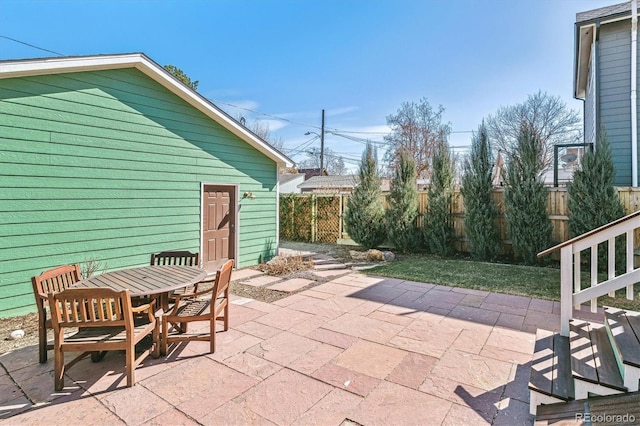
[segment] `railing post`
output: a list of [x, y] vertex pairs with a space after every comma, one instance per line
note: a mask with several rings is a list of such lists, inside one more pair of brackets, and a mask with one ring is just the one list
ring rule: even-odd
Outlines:
[[572, 317], [573, 304], [572, 278], [573, 264], [572, 245], [569, 245], [561, 248], [561, 301], [560, 334], [565, 337], [569, 337], [569, 323]]

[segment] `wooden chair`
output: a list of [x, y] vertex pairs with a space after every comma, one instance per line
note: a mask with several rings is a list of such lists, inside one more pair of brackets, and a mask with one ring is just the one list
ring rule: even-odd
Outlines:
[[[210, 353], [215, 353], [216, 320], [224, 320], [224, 331], [228, 331], [229, 319], [229, 286], [234, 260], [228, 260], [217, 273], [213, 286], [201, 291], [176, 296], [176, 301], [171, 311], [162, 316], [162, 345], [161, 354], [167, 354], [168, 343], [187, 341], [210, 341]], [[198, 321], [209, 321], [209, 331], [186, 333], [186, 324]], [[171, 325], [172, 331], [168, 330]]]
[[[154, 313], [154, 300], [149, 304], [132, 308], [129, 290], [117, 291], [106, 288], [71, 288], [58, 293], [51, 292], [48, 296], [54, 332], [54, 371], [55, 391], [63, 390], [65, 371], [82, 359], [93, 352], [116, 350], [125, 350], [127, 387], [135, 385], [135, 368], [150, 354], [157, 359], [159, 350], [159, 326]], [[153, 340], [151, 348], [145, 350], [136, 358], [135, 347], [144, 337], [151, 334]], [[65, 365], [64, 352], [83, 352]], [[67, 328], [79, 328], [78, 333], [69, 336], [64, 333]], [[137, 318], [134, 324], [134, 313], [147, 312], [144, 320]]]
[[79, 264], [60, 266], [43, 272], [38, 276], [32, 277], [32, 284], [38, 312], [39, 346], [39, 362], [44, 364], [47, 360], [47, 350], [54, 347], [47, 344], [47, 330], [52, 328], [51, 318], [47, 313], [49, 304], [48, 299], [48, 293], [53, 292], [59, 292], [64, 290], [73, 284], [81, 280], [81, 272]]
[[[168, 265], [191, 266], [199, 267], [199, 253], [192, 253], [188, 251], [166, 251], [158, 253], [152, 253], [151, 256], [150, 265]], [[181, 294], [189, 291], [187, 289], [182, 289], [174, 292], [174, 294]], [[198, 288], [198, 284], [195, 284], [194, 292], [197, 292]]]

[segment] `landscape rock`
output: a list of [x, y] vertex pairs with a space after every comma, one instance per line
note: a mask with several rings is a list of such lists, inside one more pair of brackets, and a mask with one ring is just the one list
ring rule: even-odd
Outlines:
[[381, 254], [383, 254], [384, 261], [388, 261], [388, 262], [396, 260], [395, 259], [395, 255], [393, 252], [389, 251], [385, 251]]
[[9, 337], [10, 337], [11, 340], [15, 340], [23, 338], [25, 335], [25, 331], [20, 329], [19, 330], [15, 330], [11, 332]]
[[349, 252], [352, 259], [355, 260], [366, 260], [367, 258], [367, 253], [369, 252], [363, 252], [354, 250], [350, 250]]

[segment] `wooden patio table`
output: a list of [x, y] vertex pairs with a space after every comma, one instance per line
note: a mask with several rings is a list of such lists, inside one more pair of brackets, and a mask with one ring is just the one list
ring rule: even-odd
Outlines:
[[[201, 282], [208, 276], [207, 270], [190, 266], [166, 265], [152, 265], [148, 266], [113, 271], [90, 277], [80, 281], [70, 287], [77, 288], [91, 288], [106, 287], [118, 291], [129, 289], [131, 297], [149, 296], [158, 300], [159, 306], [164, 312], [168, 312], [169, 296], [170, 292]], [[92, 362], [98, 362], [105, 356], [106, 352], [96, 352], [91, 355]]]
[[171, 292], [203, 281], [208, 275], [207, 271], [198, 267], [170, 265], [154, 265], [113, 271], [90, 277], [76, 283], [71, 287], [78, 288], [89, 288], [106, 287], [118, 291], [128, 289], [132, 298], [136, 297], [149, 296], [159, 299], [159, 307], [166, 312], [168, 308], [168, 297]]

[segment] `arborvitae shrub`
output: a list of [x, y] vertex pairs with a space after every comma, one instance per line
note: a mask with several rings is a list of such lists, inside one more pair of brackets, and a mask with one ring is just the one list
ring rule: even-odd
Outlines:
[[505, 193], [505, 213], [509, 236], [511, 240], [514, 256], [528, 264], [534, 264], [538, 263], [537, 253], [547, 249], [551, 243], [552, 226], [546, 211], [548, 192], [544, 185], [542, 174], [544, 169], [543, 146], [536, 131], [531, 128], [527, 123], [523, 123], [517, 143], [516, 150], [509, 156], [504, 178], [506, 186]]
[[386, 220], [388, 236], [390, 241], [399, 252], [409, 252], [415, 250], [419, 243], [418, 231], [416, 227], [415, 220], [418, 214], [418, 208], [416, 184], [416, 175], [415, 162], [411, 156], [406, 150], [402, 150], [399, 155], [399, 161], [397, 165], [391, 182], [390, 191], [388, 198], [388, 207], [386, 211]]
[[377, 246], [385, 240], [386, 234], [384, 218], [385, 214], [381, 198], [381, 181], [377, 167], [376, 153], [371, 144], [368, 144], [363, 154], [359, 170], [360, 181], [347, 201], [347, 210], [345, 216], [345, 226], [350, 237], [365, 249], [369, 249]]
[[454, 173], [448, 145], [444, 140], [436, 146], [432, 160], [432, 169], [431, 180], [428, 189], [428, 202], [425, 217], [423, 234], [425, 243], [431, 252], [444, 256], [451, 254], [454, 250], [455, 237], [451, 211], [451, 202], [453, 194], [453, 177]]
[[[615, 171], [612, 159], [611, 147], [606, 136], [602, 131], [601, 136], [598, 140], [594, 151], [585, 153], [582, 159], [582, 164], [574, 173], [573, 180], [568, 186], [569, 232], [571, 238], [590, 231], [624, 216], [624, 210], [614, 184]], [[619, 271], [625, 267], [625, 258], [624, 237], [619, 237], [616, 244], [616, 262]], [[598, 262], [599, 270], [607, 270], [607, 243], [599, 245]]]
[[487, 261], [495, 260], [500, 251], [500, 242], [498, 229], [495, 222], [497, 211], [492, 195], [493, 187], [492, 177], [493, 165], [490, 143], [486, 129], [483, 123], [473, 138], [470, 156], [465, 161], [461, 192], [464, 198], [465, 212], [464, 223], [466, 235], [469, 241], [469, 247], [472, 257], [478, 260]]

